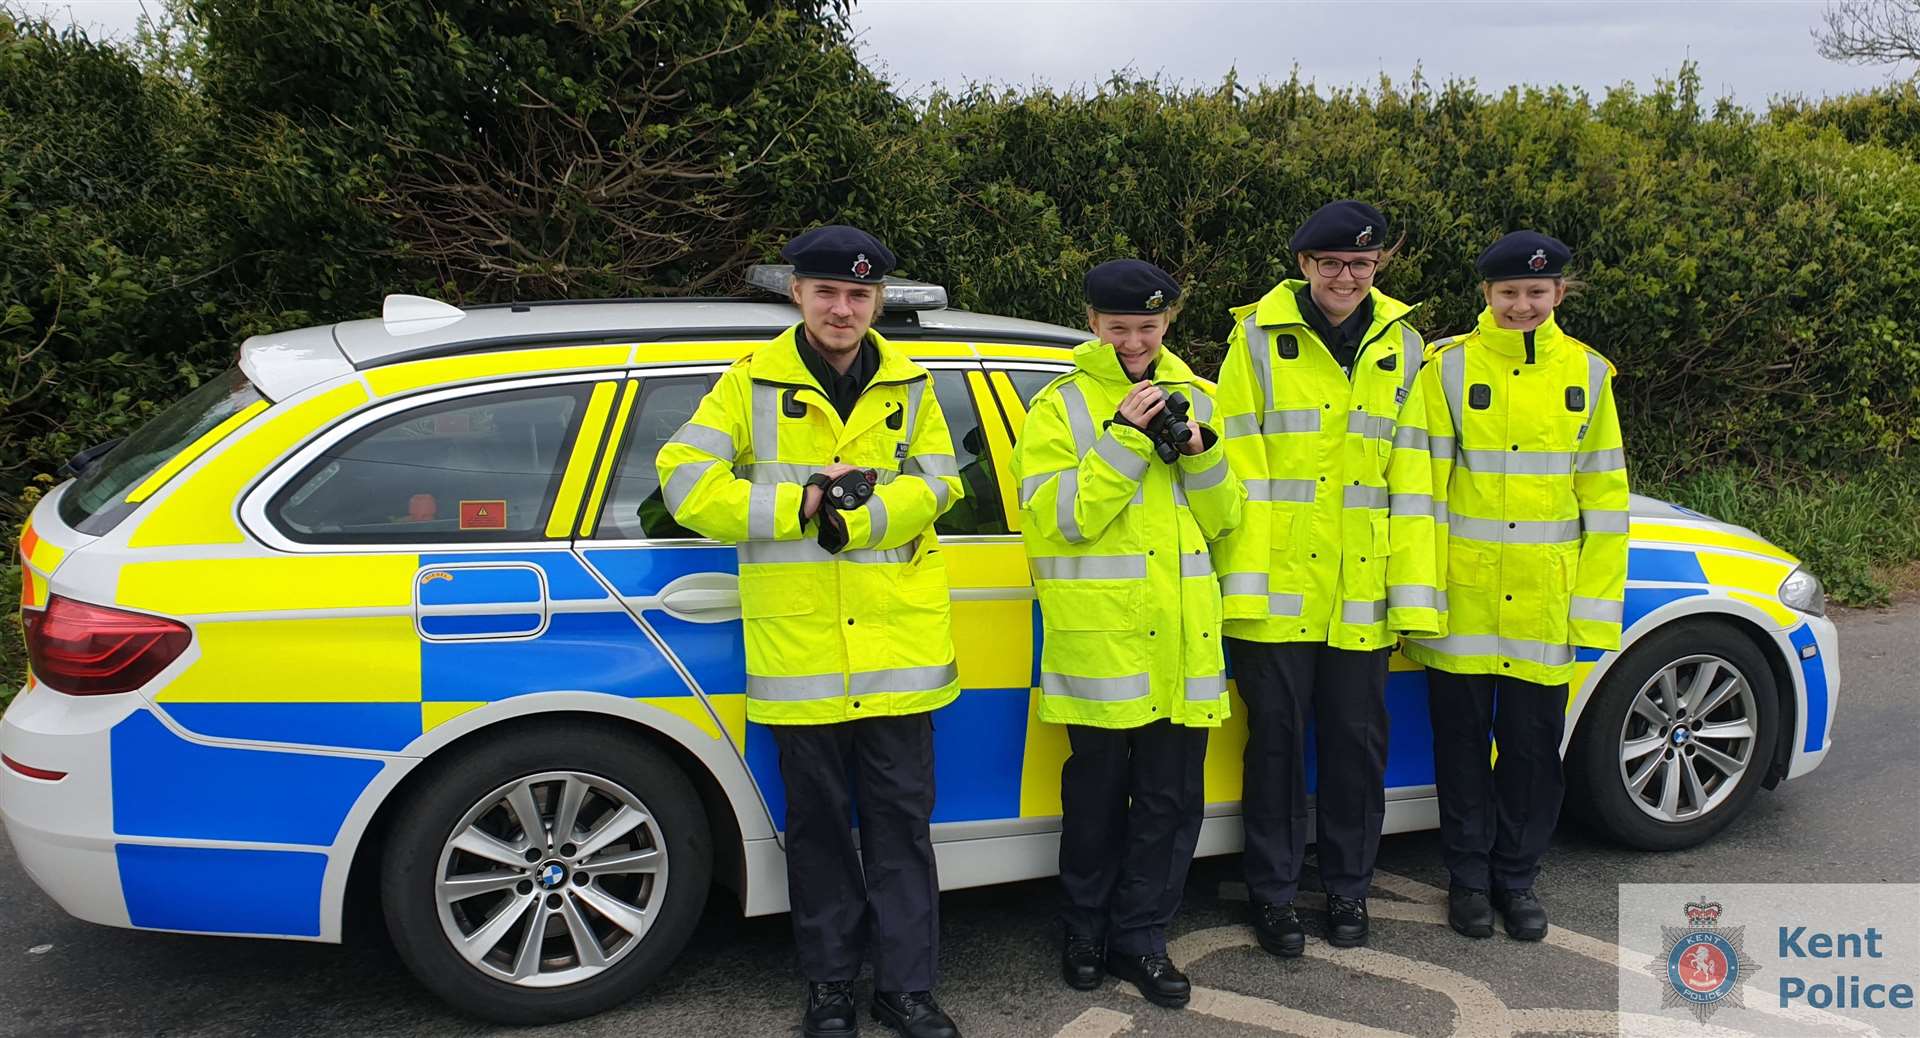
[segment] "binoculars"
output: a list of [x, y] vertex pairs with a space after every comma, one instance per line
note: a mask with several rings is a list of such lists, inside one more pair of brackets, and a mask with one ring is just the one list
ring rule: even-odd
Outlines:
[[1164, 408], [1151, 419], [1143, 430], [1153, 442], [1157, 454], [1162, 461], [1168, 463], [1175, 462], [1192, 436], [1192, 429], [1188, 419], [1191, 405], [1182, 394], [1176, 392], [1167, 394]]

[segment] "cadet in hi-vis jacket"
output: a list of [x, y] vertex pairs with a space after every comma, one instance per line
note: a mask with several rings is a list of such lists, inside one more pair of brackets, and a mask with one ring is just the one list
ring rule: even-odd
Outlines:
[[1104, 971], [1134, 984], [1149, 1001], [1172, 1008], [1187, 1004], [1191, 986], [1166, 955], [1166, 926], [1177, 910], [1202, 821], [1207, 733], [1229, 716], [1220, 633], [1220, 593], [1209, 543], [1239, 522], [1244, 496], [1213, 425], [1213, 401], [1186, 363], [1161, 345], [1178, 306], [1180, 285], [1150, 262], [1121, 259], [1095, 267], [1085, 278], [1092, 339], [1074, 349], [1075, 368], [1036, 394], [1013, 458], [1022, 501], [1022, 527], [1044, 625], [1040, 720], [1067, 725], [1071, 754], [1063, 769], [1060, 874], [1066, 901], [1062, 970], [1066, 983], [1083, 991], [1098, 986]]
[[[1626, 463], [1612, 388], [1614, 367], [1595, 350], [1561, 331], [1553, 312], [1566, 293], [1564, 274], [1571, 252], [1559, 241], [1533, 231], [1515, 231], [1488, 248], [1476, 261], [1486, 305], [1473, 331], [1432, 345], [1401, 427], [1411, 438], [1407, 469], [1430, 468], [1445, 616], [1445, 637], [1408, 640], [1406, 653], [1427, 667], [1442, 841], [1451, 883], [1449, 914], [1453, 928], [1471, 937], [1489, 937], [1496, 908], [1512, 937], [1537, 941], [1548, 931], [1547, 913], [1532, 890], [1561, 806], [1564, 787], [1560, 751], [1576, 648], [1619, 649], [1628, 555], [1629, 505]], [[1430, 453], [1430, 467], [1412, 464], [1416, 445]], [[1489, 766], [1489, 730], [1497, 743], [1497, 762]]]

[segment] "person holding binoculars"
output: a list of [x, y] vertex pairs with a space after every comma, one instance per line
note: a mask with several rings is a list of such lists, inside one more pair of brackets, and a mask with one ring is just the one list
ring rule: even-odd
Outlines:
[[[874, 966], [873, 1018], [910, 1038], [955, 1038], [960, 1031], [931, 997], [937, 975], [938, 883], [929, 826], [935, 795], [931, 712], [956, 699], [960, 685], [950, 627], [950, 589], [933, 523], [963, 492], [949, 431], [926, 371], [871, 328], [894, 256], [877, 238], [853, 227], [827, 225], [799, 235], [781, 253], [794, 267], [790, 293], [804, 320], [730, 367], [657, 457], [663, 497], [676, 522], [704, 536], [738, 543], [748, 721], [767, 726], [778, 749], [786, 806], [783, 822], [792, 927], [809, 990], [801, 1028], [807, 1038], [858, 1034], [852, 987], [865, 956]], [[848, 823], [857, 801], [858, 846]]]
[[1084, 279], [1091, 339], [1074, 349], [1075, 368], [1036, 394], [1015, 452], [1025, 539], [1044, 624], [1039, 720], [1066, 725], [1071, 753], [1063, 768], [1060, 873], [1066, 902], [1062, 978], [1075, 989], [1092, 990], [1107, 973], [1134, 984], [1147, 999], [1164, 1007], [1185, 1006], [1191, 986], [1166, 955], [1166, 927], [1178, 908], [1202, 821], [1207, 733], [1229, 715], [1220, 632], [1220, 593], [1208, 544], [1239, 523], [1245, 494], [1211, 422], [1214, 402], [1187, 364], [1162, 345], [1181, 298], [1179, 284], [1161, 269], [1142, 260], [1119, 260], [1095, 266]]
[[1245, 522], [1219, 546], [1228, 655], [1248, 715], [1244, 773], [1245, 872], [1255, 932], [1262, 947], [1281, 958], [1302, 955], [1306, 936], [1293, 903], [1300, 882], [1308, 824], [1305, 730], [1314, 723], [1316, 751], [1315, 819], [1320, 878], [1327, 896], [1329, 944], [1361, 946], [1368, 938], [1367, 897], [1384, 820], [1388, 721], [1384, 698], [1395, 633], [1440, 634], [1434, 520], [1422, 467], [1401, 465], [1390, 480], [1389, 463], [1410, 447], [1398, 420], [1421, 366], [1424, 342], [1409, 321], [1413, 308], [1380, 292], [1373, 282], [1396, 249], [1381, 211], [1360, 201], [1338, 201], [1313, 212], [1287, 243], [1305, 279], [1283, 281], [1256, 303], [1232, 310], [1235, 323], [1217, 387], [1227, 454], [1249, 490]]

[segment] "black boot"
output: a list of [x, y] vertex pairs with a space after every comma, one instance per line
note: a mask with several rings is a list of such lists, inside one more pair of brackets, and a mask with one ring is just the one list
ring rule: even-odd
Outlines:
[[1450, 926], [1458, 933], [1471, 938], [1482, 939], [1491, 937], [1494, 915], [1486, 890], [1455, 885], [1450, 887], [1448, 897], [1448, 918]]
[[1496, 888], [1491, 893], [1491, 904], [1501, 914], [1506, 932], [1517, 940], [1537, 941], [1543, 939], [1548, 929], [1548, 912], [1531, 889], [1504, 890]]
[[909, 1038], [959, 1038], [960, 1033], [956, 1025], [938, 1006], [929, 992], [889, 992], [875, 991], [871, 1014], [875, 1020]]
[[858, 1034], [858, 1020], [851, 996], [851, 982], [810, 982], [807, 1008], [803, 1022], [803, 1032], [806, 1038], [849, 1038]]
[[1077, 936], [1069, 930], [1065, 937], [1061, 961], [1062, 978], [1070, 988], [1083, 991], [1092, 990], [1099, 986], [1104, 976], [1104, 951], [1102, 942]]
[[1166, 1008], [1184, 1008], [1190, 1000], [1191, 986], [1188, 978], [1175, 967], [1164, 953], [1145, 955], [1126, 955], [1110, 952], [1106, 961], [1107, 972], [1117, 978], [1132, 983], [1148, 1001]]
[[1328, 933], [1328, 942], [1337, 947], [1357, 947], [1366, 944], [1369, 931], [1369, 918], [1365, 898], [1351, 898], [1338, 895], [1328, 895], [1329, 922]]
[[1258, 941], [1262, 948], [1274, 955], [1287, 958], [1299, 957], [1304, 951], [1305, 934], [1292, 901], [1284, 904], [1256, 903], [1253, 907], [1252, 920]]

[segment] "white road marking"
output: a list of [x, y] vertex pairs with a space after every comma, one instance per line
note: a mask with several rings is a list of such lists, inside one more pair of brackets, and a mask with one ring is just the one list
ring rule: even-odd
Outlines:
[[1133, 1021], [1130, 1015], [1102, 1007], [1093, 1007], [1082, 1013], [1056, 1033], [1056, 1038], [1111, 1038], [1132, 1029]]

